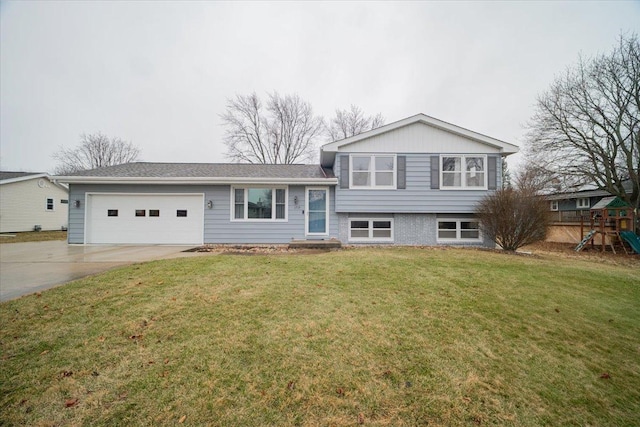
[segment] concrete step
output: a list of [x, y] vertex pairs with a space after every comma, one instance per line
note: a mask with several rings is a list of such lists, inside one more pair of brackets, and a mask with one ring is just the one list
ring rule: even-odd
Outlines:
[[292, 249], [334, 249], [341, 248], [341, 241], [334, 239], [329, 240], [294, 240], [289, 243], [288, 247]]

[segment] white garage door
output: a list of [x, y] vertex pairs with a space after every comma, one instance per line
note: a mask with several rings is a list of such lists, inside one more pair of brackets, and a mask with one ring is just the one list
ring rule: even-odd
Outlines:
[[87, 196], [86, 223], [86, 243], [122, 244], [202, 244], [203, 240], [204, 214], [204, 194], [91, 194]]

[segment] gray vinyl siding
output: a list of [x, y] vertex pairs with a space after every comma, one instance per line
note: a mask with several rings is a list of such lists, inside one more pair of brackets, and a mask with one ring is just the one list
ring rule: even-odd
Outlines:
[[[406, 189], [386, 190], [336, 188], [336, 212], [341, 213], [355, 212], [366, 213], [473, 213], [476, 205], [485, 195], [494, 192], [490, 190], [449, 190], [431, 189], [431, 156], [436, 154], [429, 153], [421, 154], [400, 154], [406, 157]], [[502, 183], [501, 170], [502, 158], [495, 154], [497, 168], [497, 188], [501, 188]], [[344, 153], [336, 156], [334, 171], [341, 171], [340, 161], [347, 158], [348, 154]]]
[[[213, 209], [204, 208], [204, 242], [208, 244], [272, 244], [287, 243], [294, 239], [305, 239], [305, 221], [304, 217], [305, 201], [305, 186], [289, 186], [288, 197], [288, 220], [283, 222], [273, 221], [231, 221], [231, 190], [229, 185], [211, 186], [185, 185], [89, 185], [71, 184], [69, 198], [69, 219], [68, 242], [72, 244], [84, 244], [86, 193], [203, 193], [205, 202], [213, 200]], [[338, 220], [334, 210], [335, 190], [330, 188], [329, 238], [338, 236]], [[75, 199], [82, 201], [79, 208], [75, 207]], [[298, 201], [297, 207], [294, 202], [297, 195]]]

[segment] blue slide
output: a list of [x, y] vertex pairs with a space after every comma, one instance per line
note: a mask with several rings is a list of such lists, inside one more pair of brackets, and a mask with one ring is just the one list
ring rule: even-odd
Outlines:
[[637, 235], [631, 231], [621, 231], [620, 236], [631, 246], [635, 253], [640, 254], [640, 236]]

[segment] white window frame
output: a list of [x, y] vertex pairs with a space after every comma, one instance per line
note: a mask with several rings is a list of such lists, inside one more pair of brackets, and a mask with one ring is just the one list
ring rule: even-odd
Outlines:
[[550, 201], [550, 210], [553, 211], [558, 211], [559, 209], [559, 205], [558, 200], [554, 200]]
[[[453, 190], [488, 190], [488, 168], [487, 155], [481, 154], [440, 154], [439, 169], [440, 189]], [[444, 181], [443, 158], [454, 158], [457, 157], [461, 159], [461, 186], [445, 186]], [[484, 167], [482, 172], [484, 175], [484, 186], [467, 186], [466, 179], [466, 158], [473, 158], [482, 158]]]
[[[479, 220], [475, 218], [438, 218], [436, 221], [436, 232], [437, 242], [443, 242], [441, 243], [452, 242], [471, 242], [475, 243], [482, 242], [483, 240], [482, 232], [481, 232]], [[478, 223], [478, 238], [471, 239], [467, 238], [461, 238], [461, 222], [474, 222]], [[439, 225], [440, 222], [456, 222], [456, 238], [440, 238], [439, 235], [440, 228]]]
[[[237, 186], [231, 186], [230, 197], [230, 220], [233, 222], [288, 222], [288, 206], [289, 190], [288, 186], [255, 185], [239, 185]], [[248, 218], [248, 189], [268, 189], [272, 190], [272, 218]], [[244, 218], [235, 218], [235, 189], [244, 190]], [[276, 190], [285, 190], [284, 218], [276, 218]]]
[[[590, 208], [590, 200], [587, 196], [586, 198], [577, 198], [576, 201], [576, 209], [586, 209]], [[586, 204], [581, 202], [583, 202], [586, 201]]]
[[[46, 197], [45, 200], [45, 211], [48, 212], [55, 212], [55, 198], [51, 197]], [[48, 208], [49, 202], [50, 199], [52, 208], [50, 209]]]
[[[394, 242], [394, 219], [391, 217], [378, 218], [364, 217], [350, 217], [348, 224], [348, 238], [350, 242]], [[352, 231], [351, 224], [352, 221], [368, 221], [368, 237], [352, 237], [351, 234]], [[390, 222], [390, 237], [373, 237], [373, 222]]]
[[[380, 153], [376, 154], [360, 153], [353, 153], [349, 155], [349, 189], [371, 189], [375, 190], [384, 189], [397, 189], [397, 154], [388, 154]], [[391, 185], [376, 185], [375, 180], [376, 175], [375, 162], [376, 157], [393, 157], [393, 181]], [[371, 184], [367, 186], [361, 185], [354, 185], [354, 181], [353, 176], [354, 172], [364, 172], [362, 171], [354, 171], [353, 164], [353, 157], [370, 157], [370, 167], [369, 171]], [[380, 171], [383, 172], [390, 172], [388, 171]]]

